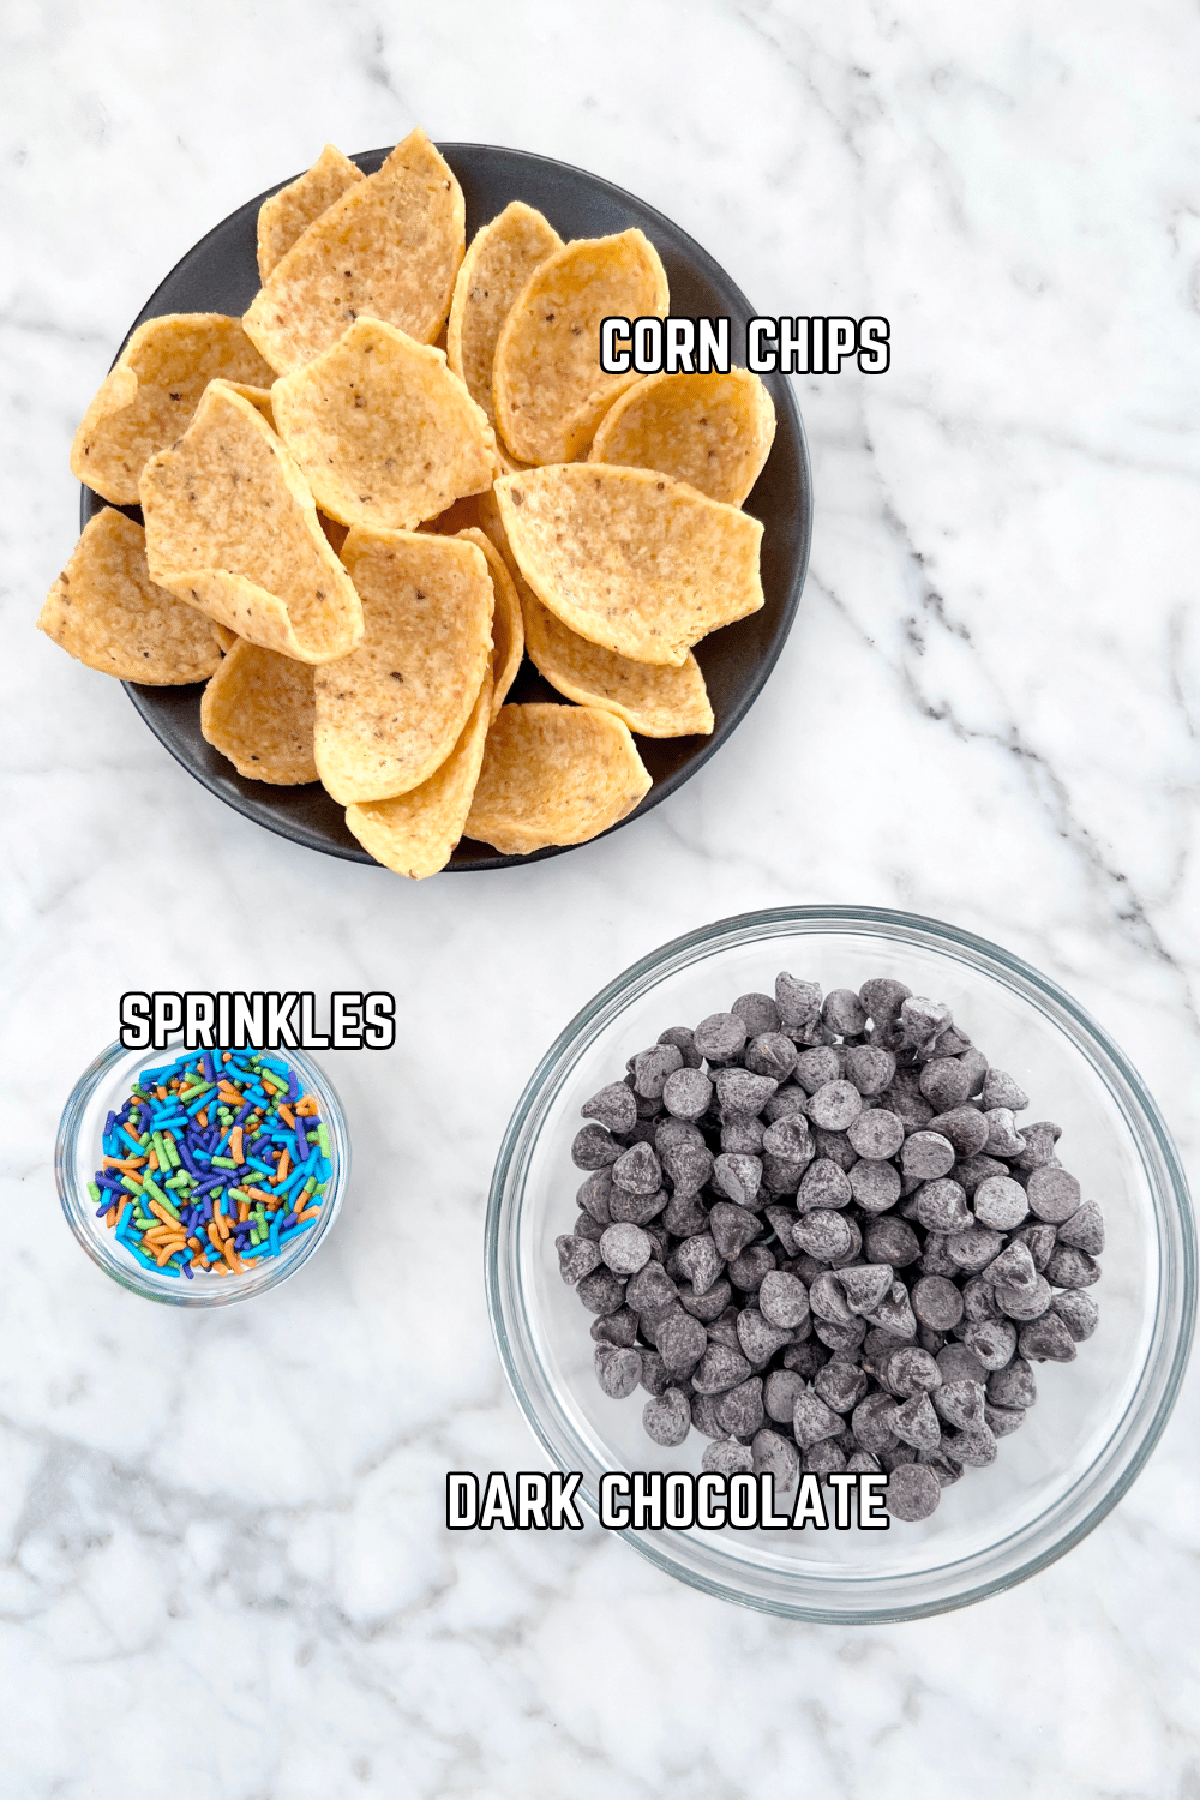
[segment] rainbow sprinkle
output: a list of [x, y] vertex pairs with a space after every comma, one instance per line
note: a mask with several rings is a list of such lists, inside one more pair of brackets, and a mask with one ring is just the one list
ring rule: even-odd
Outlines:
[[109, 1113], [103, 1134], [103, 1164], [87, 1187], [98, 1211], [129, 1254], [148, 1268], [169, 1277], [193, 1279], [197, 1271], [223, 1276], [248, 1272], [257, 1258], [278, 1255], [317, 1222], [332, 1170], [328, 1134], [314, 1095], [302, 1093], [294, 1071], [283, 1060], [255, 1052], [202, 1052], [183, 1055], [163, 1068], [144, 1070], [119, 1111]]

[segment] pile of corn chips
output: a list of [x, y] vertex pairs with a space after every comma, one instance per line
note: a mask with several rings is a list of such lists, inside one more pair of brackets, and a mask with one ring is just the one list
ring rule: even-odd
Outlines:
[[[463, 192], [437, 148], [417, 129], [368, 177], [331, 145], [310, 170], [263, 204], [258, 222], [259, 291], [242, 321], [211, 313], [161, 316], [136, 329], [87, 411], [71, 449], [73, 473], [111, 505], [92, 518], [42, 610], [39, 627], [81, 662], [122, 679], [158, 685], [203, 682], [202, 732], [244, 777], [279, 785], [322, 781], [373, 858], [414, 879], [440, 870], [464, 834], [510, 855], [586, 841], [628, 816], [652, 785], [633, 738], [711, 733], [714, 717], [693, 647], [704, 635], [761, 608], [760, 524], [740, 510], [772, 446], [775, 412], [755, 375], [609, 375], [599, 368], [601, 320], [668, 315], [668, 280], [654, 247], [639, 230], [565, 244], [542, 214], [515, 201], [466, 243]], [[504, 704], [526, 651], [564, 704]], [[115, 509], [140, 504], [144, 525]]]

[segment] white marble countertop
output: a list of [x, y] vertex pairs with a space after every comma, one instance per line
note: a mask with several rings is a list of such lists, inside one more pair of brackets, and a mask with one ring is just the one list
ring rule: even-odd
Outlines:
[[[788, 902], [878, 902], [936, 915], [1004, 943], [1069, 988], [1113, 1033], [1145, 1075], [1193, 1169], [1199, 1142], [1200, 624], [1194, 597], [1200, 557], [1200, 21], [1183, 0], [1136, 7], [827, 7], [808, 0], [549, 8], [531, 0], [375, 7], [369, 0], [214, 0], [202, 7], [9, 0], [0, 19], [5, 843], [5, 1273], [0, 1289], [0, 1794], [26, 1800], [295, 1800], [349, 1796], [764, 1796], [806, 1789], [843, 1800], [1200, 1796], [1198, 1396], [1194, 1377], [1148, 1470], [1108, 1520], [1065, 1560], [1005, 1596], [940, 1620], [874, 1630], [787, 1625], [702, 1598], [590, 1526], [581, 1537], [449, 1536], [439, 1523], [448, 1466], [528, 1467], [535, 1446], [502, 1380], [486, 1320], [479, 1254], [486, 1188], [501, 1129], [533, 1064], [568, 1017], [613, 973], [667, 937], [731, 912]], [[350, 151], [394, 141], [418, 121], [435, 137], [512, 144], [577, 163], [639, 193], [699, 238], [764, 312], [888, 315], [892, 371], [797, 381], [813, 453], [818, 521], [801, 617], [759, 704], [719, 756], [675, 798], [611, 839], [524, 869], [417, 885], [294, 849], [209, 799], [147, 734], [120, 688], [72, 663], [31, 628], [76, 532], [69, 438], [129, 321], [175, 259], [245, 197], [303, 167], [329, 138]], [[335, 1063], [355, 1138], [355, 1180], [335, 1236], [309, 1269], [275, 1297], [221, 1316], [179, 1316], [120, 1294], [80, 1254], [57, 1213], [50, 1148], [66, 1089], [114, 1030], [122, 987], [393, 988], [404, 1014], [396, 1051]]]

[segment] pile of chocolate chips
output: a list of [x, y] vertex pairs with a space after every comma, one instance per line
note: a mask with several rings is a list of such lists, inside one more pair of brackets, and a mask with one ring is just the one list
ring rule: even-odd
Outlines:
[[1033, 1362], [1072, 1360], [1099, 1320], [1087, 1288], [1098, 1279], [1104, 1218], [1055, 1154], [1061, 1127], [1049, 1121], [1017, 1125], [1029, 1101], [1011, 1076], [991, 1066], [942, 1006], [885, 977], [831, 992], [782, 972], [772, 996], [749, 993], [694, 1028], [672, 1027], [586, 1103], [571, 1157], [585, 1175], [573, 1232], [556, 1239], [562, 1276], [592, 1314], [599, 1385], [615, 1399], [645, 1388], [644, 1429], [659, 1446], [679, 1445], [693, 1427], [710, 1439], [703, 1467], [724, 1472], [772, 1470], [779, 1493], [796, 1484], [800, 1471], [887, 1471], [889, 1511], [908, 1521], [931, 1515], [945, 1486], [997, 1457], [997, 1440], [1018, 1429], [1036, 1396]]

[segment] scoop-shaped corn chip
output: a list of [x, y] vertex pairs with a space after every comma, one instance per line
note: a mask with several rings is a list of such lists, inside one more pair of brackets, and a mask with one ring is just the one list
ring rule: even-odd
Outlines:
[[347, 655], [362, 635], [362, 614], [354, 587], [323, 533], [310, 492], [288, 452], [251, 403], [219, 381], [208, 387], [181, 443], [151, 459], [143, 473], [140, 489], [151, 578], [245, 639], [307, 662], [320, 663]]
[[512, 455], [530, 464], [567, 462], [585, 454], [601, 419], [622, 391], [640, 379], [636, 374], [604, 374], [599, 363], [600, 324], [606, 317], [666, 316], [670, 306], [667, 276], [655, 248], [636, 227], [613, 237], [571, 241], [538, 266], [506, 315], [496, 347], [493, 376], [495, 415], [503, 442]]
[[149, 456], [174, 443], [185, 432], [208, 381], [218, 378], [268, 388], [274, 375], [247, 337], [239, 320], [214, 313], [165, 315], [146, 322], [134, 332], [86, 411], [71, 446], [70, 465], [75, 477], [115, 504], [136, 504], [140, 474]]
[[627, 727], [611, 713], [592, 708], [549, 704], [503, 705], [488, 734], [484, 758], [464, 834], [507, 854], [524, 854], [551, 845], [584, 843], [628, 816], [653, 785]]
[[547, 681], [570, 700], [612, 712], [634, 732], [648, 737], [661, 738], [712, 733], [714, 719], [702, 673], [692, 653], [680, 667], [637, 662], [583, 639], [570, 630], [536, 599], [528, 585], [521, 581], [520, 592], [526, 642], [531, 659]]
[[300, 177], [263, 202], [257, 219], [257, 252], [260, 281], [265, 283], [277, 264], [308, 227], [353, 185], [364, 179], [361, 171], [335, 146], [327, 144], [316, 162]]
[[493, 588], [492, 641], [492, 718], [496, 716], [515, 679], [524, 655], [524, 634], [522, 610], [513, 578], [502, 556], [485, 532], [477, 528], [465, 528], [457, 535], [478, 545], [487, 560]]
[[430, 534], [371, 532], [356, 528], [349, 532], [342, 555], [361, 596], [366, 628], [361, 645], [348, 656], [318, 672], [315, 684], [316, 707], [315, 754], [321, 781], [340, 804], [393, 798], [425, 782], [451, 753], [476, 700], [491, 653], [492, 582], [483, 552], [474, 544]]
[[462, 835], [481, 766], [491, 713], [492, 684], [490, 671], [485, 671], [483, 683], [467, 723], [447, 760], [422, 785], [392, 799], [348, 806], [346, 814], [347, 827], [379, 863], [414, 880], [433, 875], [445, 866]]
[[519, 572], [508, 541], [494, 488], [476, 498], [479, 525], [502, 555], [509, 570], [516, 576]]
[[536, 268], [563, 245], [560, 236], [539, 211], [516, 200], [475, 234], [459, 271], [448, 323], [447, 358], [450, 367], [465, 383], [471, 395], [495, 426], [492, 380], [496, 346], [506, 316]]
[[262, 388], [246, 383], [231, 382], [226, 383], [232, 391], [248, 401], [274, 431], [275, 427], [270, 387]]
[[444, 511], [455, 499], [485, 490], [492, 482], [494, 436], [481, 409], [471, 399], [461, 381], [448, 370], [443, 353], [376, 319], [360, 318], [336, 343], [301, 369], [275, 382], [271, 394], [276, 426], [325, 512], [347, 524], [406, 531]]
[[768, 457], [775, 431], [775, 408], [761, 379], [743, 368], [726, 373], [650, 375], [622, 394], [599, 425], [588, 459], [593, 462], [647, 468], [683, 481], [714, 500], [740, 507], [751, 491]]
[[210, 619], [152, 582], [147, 565], [144, 528], [121, 513], [107, 507], [88, 522], [67, 565], [51, 589], [38, 620], [38, 628], [86, 666], [124, 680], [151, 685], [182, 685], [206, 680], [221, 663], [221, 650]]
[[395, 325], [421, 344], [432, 344], [445, 321], [465, 246], [465, 208], [461, 189], [449, 167], [422, 131], [416, 130], [392, 151], [377, 173], [354, 184], [315, 219], [276, 266], [244, 316], [245, 331], [275, 370], [282, 374], [295, 370], [334, 343], [358, 317], [367, 316]]
[[537, 598], [576, 634], [637, 662], [683, 665], [689, 647], [711, 631], [758, 610], [763, 604], [759, 565], [762, 525], [739, 510], [710, 500], [685, 485], [649, 471], [587, 463], [536, 469], [498, 480], [494, 489], [513, 558]]
[[300, 785], [318, 780], [313, 753], [313, 666], [246, 642], [238, 640], [207, 685], [201, 705], [202, 735], [246, 777], [278, 785]]

